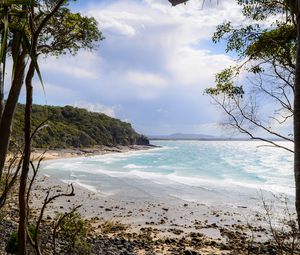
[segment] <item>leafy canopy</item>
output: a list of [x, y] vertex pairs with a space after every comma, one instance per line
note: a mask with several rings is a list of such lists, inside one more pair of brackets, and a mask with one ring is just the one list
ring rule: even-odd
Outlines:
[[288, 73], [292, 77], [295, 69], [296, 43], [297, 33], [294, 13], [295, 7], [284, 0], [275, 1], [267, 0], [255, 0], [243, 1], [239, 0], [237, 1], [242, 7], [243, 15], [248, 19], [248, 24], [239, 26], [235, 26], [230, 22], [225, 22], [217, 27], [217, 31], [214, 33], [213, 42], [217, 43], [223, 40], [227, 41], [226, 52], [235, 52], [241, 63], [229, 68], [216, 75], [216, 86], [212, 88], [207, 89], [206, 93], [213, 95], [226, 94], [230, 96], [235, 95], [240, 95], [244, 93], [244, 88], [240, 85], [236, 86], [234, 81], [243, 71], [253, 75], [263, 73], [272, 65], [278, 76], [280, 68], [280, 73], [284, 73], [281, 78]]

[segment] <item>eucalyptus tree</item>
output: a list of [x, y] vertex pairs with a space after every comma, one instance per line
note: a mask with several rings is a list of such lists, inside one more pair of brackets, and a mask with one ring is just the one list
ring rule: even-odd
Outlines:
[[[217, 104], [224, 110], [228, 117], [227, 123], [253, 139], [262, 140], [274, 146], [282, 148], [294, 154], [295, 202], [299, 226], [300, 224], [300, 110], [300, 73], [299, 65], [300, 61], [299, 50], [299, 11], [296, 2], [282, 1], [262, 0], [258, 1], [237, 1], [242, 7], [243, 14], [248, 20], [248, 25], [235, 27], [228, 21], [217, 27], [217, 31], [214, 35], [213, 39], [216, 43], [222, 39], [227, 39], [227, 51], [235, 51], [239, 57], [240, 63], [227, 69], [216, 75], [216, 86], [205, 91], [214, 98]], [[295, 143], [293, 149], [275, 141], [274, 138]], [[290, 132], [285, 132], [279, 128], [284, 125], [294, 127]], [[262, 109], [269, 103], [273, 106], [271, 110]]]
[[[216, 75], [216, 86], [205, 91], [212, 96], [215, 101], [225, 112], [229, 118], [227, 124], [250, 136], [251, 138], [261, 140], [294, 153], [295, 202], [299, 228], [300, 230], [300, 8], [300, 0], [237, 0], [238, 4], [242, 6], [242, 13], [252, 22], [244, 27], [235, 27], [228, 21], [218, 27], [213, 39], [216, 43], [224, 38], [228, 40], [227, 51], [235, 51], [239, 57], [239, 64], [231, 67]], [[258, 102], [271, 99], [277, 107], [271, 117], [272, 121], [267, 116], [258, 114]], [[293, 130], [290, 134], [281, 132], [272, 128], [272, 122], [278, 125], [285, 125], [291, 119]], [[293, 148], [287, 147], [273, 141], [274, 137], [295, 143]], [[174, 5], [187, 2], [183, 0], [168, 0]], [[257, 129], [262, 131], [265, 135], [261, 136], [254, 135]], [[249, 77], [245, 79], [245, 73]], [[271, 139], [265, 139], [269, 135]]]
[[[294, 97], [295, 63], [297, 31], [292, 15], [279, 16], [286, 13], [286, 7], [283, 1], [279, 1], [275, 3], [270, 1], [263, 1], [254, 7], [253, 3], [241, 4], [243, 9], [243, 13], [247, 20], [247, 25], [243, 26], [234, 26], [230, 21], [218, 26], [213, 38], [216, 43], [223, 39], [227, 40], [227, 45], [226, 52], [234, 51], [238, 57], [239, 63], [226, 69], [220, 73], [216, 75], [216, 86], [205, 91], [209, 94], [212, 95], [215, 101], [226, 113], [228, 117], [227, 124], [236, 128], [242, 133], [249, 135], [253, 139], [262, 140], [273, 146], [280, 147], [290, 152], [294, 152], [289, 146], [285, 146], [275, 141], [274, 138], [291, 142], [294, 141], [292, 132], [284, 132], [277, 128], [291, 121], [294, 113], [293, 101]], [[272, 109], [268, 111], [265, 109], [260, 112], [260, 107], [265, 107], [268, 103], [272, 105]], [[271, 23], [266, 25], [267, 19], [277, 17]]]
[[290, 0], [286, 0], [289, 8], [295, 17], [297, 25], [297, 49], [296, 60], [295, 79], [294, 88], [295, 92], [294, 97], [294, 142], [294, 168], [296, 192], [296, 209], [298, 217], [298, 224], [300, 230], [300, 1], [298, 0], [294, 1]]

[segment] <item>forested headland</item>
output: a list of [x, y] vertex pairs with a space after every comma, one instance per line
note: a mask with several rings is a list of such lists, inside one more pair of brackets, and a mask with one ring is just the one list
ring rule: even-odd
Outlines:
[[[123, 145], [148, 145], [149, 143], [147, 137], [139, 134], [133, 129], [130, 123], [124, 122], [118, 119], [110, 117], [102, 113], [94, 112], [70, 106], [58, 107], [60, 106], [48, 106], [34, 105], [32, 109], [32, 121], [34, 129], [38, 128], [39, 130], [33, 139], [33, 147], [40, 148], [84, 148], [100, 145], [110, 146]], [[24, 123], [23, 118], [25, 109], [25, 105], [19, 104], [16, 111], [13, 128], [13, 137], [16, 143], [21, 144], [23, 141], [23, 137]]]

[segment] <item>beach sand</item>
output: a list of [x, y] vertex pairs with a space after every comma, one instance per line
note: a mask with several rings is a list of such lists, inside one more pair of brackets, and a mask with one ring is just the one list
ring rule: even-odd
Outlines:
[[[256, 237], [260, 240], [265, 237], [270, 235], [267, 222], [263, 219], [263, 211], [259, 212], [256, 207], [247, 203], [240, 203], [226, 204], [219, 201], [207, 203], [210, 194], [203, 190], [203, 202], [186, 201], [176, 197], [165, 195], [159, 185], [151, 184], [149, 192], [145, 192], [145, 189], [139, 189], [139, 185], [145, 187], [149, 184], [143, 179], [138, 185], [103, 175], [103, 184], [108, 183], [112, 186], [116, 186], [118, 190], [111, 193], [89, 190], [74, 182], [75, 196], [69, 197], [60, 197], [48, 206], [45, 212], [44, 219], [50, 223], [60, 213], [68, 212], [77, 206], [82, 205], [78, 210], [84, 218], [90, 222], [93, 235], [107, 235], [112, 238], [124, 238], [128, 240], [142, 240], [142, 244], [134, 248], [134, 254], [228, 254], [237, 246], [247, 245], [247, 235]], [[31, 215], [36, 217], [48, 192], [52, 195], [71, 192], [70, 183], [65, 183], [58, 179], [45, 175], [41, 172], [38, 176], [33, 187], [30, 201]], [[123, 152], [131, 150], [148, 149], [138, 146], [130, 148], [121, 147], [84, 151], [50, 151], [45, 154], [45, 160], [83, 156], [98, 155], [114, 152]], [[10, 208], [15, 207], [14, 203], [10, 203]], [[35, 152], [36, 157], [41, 152]]]
[[42, 154], [43, 156], [43, 161], [50, 160], [59, 159], [70, 158], [83, 157], [99, 155], [104, 155], [110, 153], [122, 153], [130, 151], [132, 151], [147, 150], [152, 148], [152, 146], [135, 145], [127, 146], [123, 146], [119, 145], [121, 146], [115, 146], [111, 147], [107, 146], [99, 146], [91, 148], [77, 149], [57, 149], [47, 150], [37, 149], [33, 149], [32, 154], [32, 158], [34, 159], [38, 159]]

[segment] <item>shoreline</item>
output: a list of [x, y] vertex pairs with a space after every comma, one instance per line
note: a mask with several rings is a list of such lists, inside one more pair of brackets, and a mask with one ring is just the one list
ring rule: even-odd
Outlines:
[[124, 153], [132, 151], [138, 151], [149, 150], [153, 148], [157, 148], [157, 146], [151, 145], [132, 145], [124, 146], [118, 145], [120, 146], [99, 146], [91, 148], [81, 148], [59, 149], [50, 149], [46, 151], [41, 149], [35, 148], [33, 149], [31, 154], [32, 154], [33, 161], [36, 161], [42, 154], [43, 156], [43, 162], [46, 161], [59, 159], [70, 158], [84, 157], [93, 156], [104, 155], [112, 153]]
[[[141, 239], [145, 242], [151, 240], [151, 245], [155, 247], [155, 254], [201, 254], [214, 255], [230, 254], [229, 250], [233, 248], [231, 241], [246, 241], [246, 235], [252, 232], [260, 240], [271, 234], [265, 221], [263, 215], [245, 206], [216, 206], [195, 202], [189, 202], [176, 198], [164, 198], [159, 201], [144, 199], [121, 199], [99, 192], [93, 192], [74, 183], [75, 191], [75, 197], [63, 197], [56, 200], [47, 207], [44, 219], [50, 224], [55, 218], [58, 213], [65, 213], [80, 205], [78, 211], [91, 226], [92, 235], [131, 240]], [[32, 215], [37, 215], [47, 191], [51, 186], [51, 194], [54, 195], [70, 191], [69, 185], [54, 177], [40, 175], [34, 185], [30, 206]], [[196, 253], [182, 253], [170, 252], [179, 249], [188, 250]], [[144, 255], [145, 247], [138, 247], [143, 251], [131, 254]]]
[[[73, 181], [75, 189], [75, 197], [62, 197], [56, 200], [47, 207], [44, 217], [44, 223], [51, 224], [58, 213], [64, 213], [68, 212], [78, 205], [83, 205], [77, 210], [91, 226], [91, 235], [98, 240], [99, 237], [111, 240], [124, 240], [132, 242], [140, 242], [132, 254], [138, 255], [153, 254], [190, 254], [194, 255], [205, 254], [229, 254], [235, 247], [235, 243], [241, 246], [240, 242], [247, 244], [247, 235], [252, 232], [258, 240], [271, 236], [270, 232], [262, 214], [249, 206], [242, 204], [221, 204], [217, 201], [213, 204], [203, 202], [187, 201], [175, 196], [166, 196], [159, 188], [159, 183], [149, 187], [157, 193], [148, 194], [133, 182], [126, 189], [124, 185], [128, 180], [121, 178], [107, 177], [103, 176], [103, 183], [111, 182], [111, 186], [117, 186], [119, 193], [106, 193], [101, 190], [94, 192]], [[50, 189], [50, 196], [70, 191], [68, 184], [57, 178], [46, 175], [41, 171], [38, 176], [32, 190], [30, 203], [32, 219], [37, 216], [47, 193]], [[77, 150], [51, 150], [45, 156], [45, 161], [49, 162], [56, 159], [96, 156], [112, 153], [122, 153], [146, 150], [153, 148], [148, 146], [120, 146], [111, 148], [107, 147]], [[16, 203], [9, 203], [8, 212], [17, 213]], [[147, 181], [141, 179], [139, 185], [147, 185]], [[42, 151], [35, 151], [33, 156], [38, 156]], [[253, 245], [258, 247], [262, 244], [258, 243]], [[147, 253], [151, 248], [154, 253]], [[134, 185], [136, 189], [129, 192]], [[116, 252], [108, 254], [122, 254]], [[94, 253], [98, 255], [107, 253]], [[113, 182], [116, 178], [119, 182]], [[119, 245], [118, 249], [124, 247]], [[13, 218], [8, 216], [10, 220]]]

